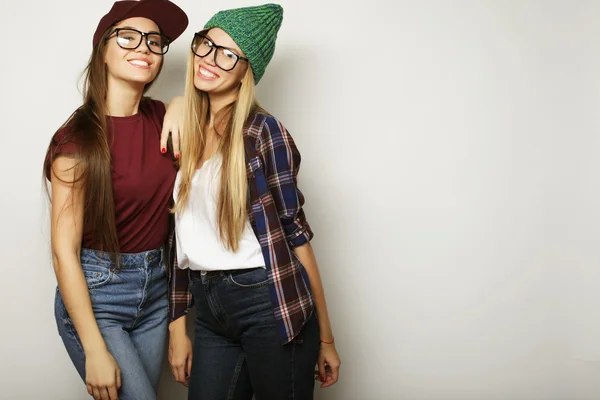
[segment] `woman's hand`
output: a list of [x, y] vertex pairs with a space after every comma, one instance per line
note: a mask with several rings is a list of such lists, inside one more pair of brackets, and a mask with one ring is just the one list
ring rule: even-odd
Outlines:
[[176, 381], [188, 387], [192, 364], [192, 343], [186, 331], [185, 317], [181, 317], [170, 324], [169, 347], [169, 363], [173, 374]]
[[180, 158], [180, 145], [183, 133], [184, 117], [184, 99], [182, 95], [177, 97], [174, 97], [167, 107], [167, 110], [164, 118], [160, 143], [160, 150], [162, 153], [166, 153], [168, 146], [168, 141], [170, 135], [172, 139], [173, 153], [175, 158]]
[[318, 359], [318, 377], [315, 378], [322, 381], [321, 388], [325, 388], [333, 385], [338, 381], [339, 373], [339, 369], [341, 364], [340, 359], [335, 346], [335, 343], [325, 343], [321, 342], [321, 346]]
[[85, 379], [88, 393], [96, 400], [118, 400], [118, 391], [121, 386], [121, 375], [119, 367], [113, 357], [108, 350], [104, 349], [92, 352], [86, 354], [86, 375]]

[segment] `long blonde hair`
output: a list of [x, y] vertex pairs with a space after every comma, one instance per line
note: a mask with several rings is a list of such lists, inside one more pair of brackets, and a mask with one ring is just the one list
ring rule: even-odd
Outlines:
[[[236, 252], [246, 224], [248, 196], [244, 141], [244, 128], [250, 116], [258, 107], [255, 97], [255, 87], [253, 75], [249, 66], [240, 84], [237, 100], [224, 108], [215, 119], [214, 126], [224, 127], [217, 150], [222, 156], [221, 181], [217, 209], [219, 232], [222, 241], [227, 248]], [[194, 54], [190, 54], [188, 61], [184, 101], [185, 112], [180, 164], [181, 177], [174, 212], [182, 212], [187, 204], [191, 188], [191, 182], [206, 147], [206, 131], [210, 123], [210, 103], [207, 93], [196, 89], [194, 82]]]

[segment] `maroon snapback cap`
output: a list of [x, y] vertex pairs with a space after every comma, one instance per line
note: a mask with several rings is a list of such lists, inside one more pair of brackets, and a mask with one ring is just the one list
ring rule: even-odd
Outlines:
[[169, 38], [171, 42], [178, 38], [186, 29], [189, 21], [187, 16], [183, 10], [169, 0], [122, 0], [114, 3], [111, 9], [100, 21], [93, 37], [93, 47], [97, 46], [106, 30], [116, 23], [125, 19], [135, 17], [142, 17], [147, 18], [155, 22], [161, 30], [161, 34]]

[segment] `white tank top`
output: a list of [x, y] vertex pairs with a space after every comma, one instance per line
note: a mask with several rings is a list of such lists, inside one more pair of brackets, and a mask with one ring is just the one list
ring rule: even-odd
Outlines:
[[[222, 159], [221, 154], [216, 154], [208, 160], [194, 174], [186, 208], [181, 212], [176, 213], [175, 218], [178, 263], [179, 268], [205, 271], [218, 270], [229, 270], [259, 267], [266, 267], [260, 245], [252, 229], [248, 217], [246, 221], [246, 226], [239, 244], [239, 249], [235, 252], [228, 250], [223, 244], [219, 236], [217, 216], [217, 207]], [[181, 172], [178, 172], [173, 193], [174, 200], [177, 201], [178, 192], [181, 179]]]

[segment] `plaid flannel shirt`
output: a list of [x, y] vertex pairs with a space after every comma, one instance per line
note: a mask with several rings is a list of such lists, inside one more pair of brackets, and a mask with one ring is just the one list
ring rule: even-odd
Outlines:
[[[314, 308], [308, 275], [292, 249], [308, 242], [312, 239], [313, 233], [306, 220], [303, 210], [304, 198], [297, 186], [297, 177], [301, 158], [292, 138], [283, 125], [272, 116], [261, 112], [255, 115], [244, 133], [249, 194], [249, 219], [260, 244], [268, 273], [270, 294], [275, 317], [278, 323], [280, 337], [283, 343], [291, 341], [300, 331], [312, 313]], [[189, 289], [189, 271], [178, 268], [176, 254], [174, 229], [171, 231], [168, 248], [169, 270], [169, 299], [170, 317], [172, 321], [186, 314], [194, 303]]]

